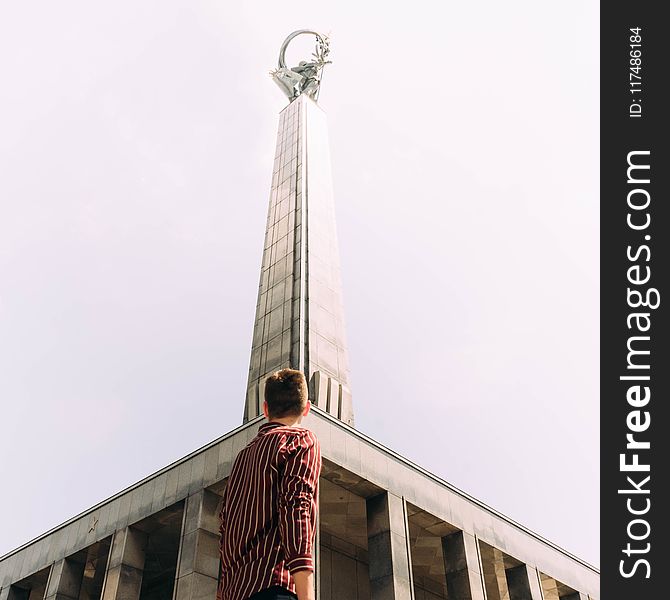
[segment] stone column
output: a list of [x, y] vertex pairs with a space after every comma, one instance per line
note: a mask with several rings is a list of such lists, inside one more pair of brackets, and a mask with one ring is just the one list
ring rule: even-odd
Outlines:
[[510, 600], [543, 600], [538, 574], [535, 568], [525, 564], [523, 564], [507, 570], [507, 580], [510, 596]]
[[370, 592], [370, 600], [412, 600], [414, 596], [411, 581], [411, 563], [406, 521], [407, 515], [403, 499], [389, 492], [384, 492], [366, 500], [367, 516]]
[[51, 568], [44, 598], [47, 600], [78, 600], [82, 582], [85, 565], [84, 561], [65, 558], [54, 563]]
[[486, 600], [480, 564], [478, 545], [475, 537], [465, 532], [458, 532], [442, 537], [442, 544], [449, 600]]
[[102, 594], [100, 600], [138, 600], [140, 595], [144, 566], [147, 537], [145, 533], [131, 526], [115, 532], [112, 541]]
[[215, 598], [218, 581], [220, 559], [219, 550], [219, 528], [218, 509], [220, 498], [217, 494], [207, 490], [200, 490], [187, 498], [184, 513], [177, 568], [175, 600], [211, 600]]

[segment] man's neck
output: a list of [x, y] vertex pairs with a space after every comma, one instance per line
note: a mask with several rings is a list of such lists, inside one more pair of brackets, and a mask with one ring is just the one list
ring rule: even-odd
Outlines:
[[300, 425], [302, 420], [299, 416], [298, 418], [294, 417], [282, 417], [280, 418], [268, 418], [268, 422], [273, 422], [288, 426], [293, 426]]

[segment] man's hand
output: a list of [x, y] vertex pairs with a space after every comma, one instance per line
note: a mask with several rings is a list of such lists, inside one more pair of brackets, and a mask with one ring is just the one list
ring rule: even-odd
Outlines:
[[314, 575], [313, 571], [307, 570], [301, 570], [291, 574], [296, 587], [296, 592], [299, 600], [315, 600], [314, 581]]

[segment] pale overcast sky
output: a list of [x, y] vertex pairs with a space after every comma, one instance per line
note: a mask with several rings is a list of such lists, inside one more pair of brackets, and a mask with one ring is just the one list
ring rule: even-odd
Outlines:
[[0, 5], [0, 477], [0, 555], [241, 424], [278, 114], [286, 101], [268, 76], [285, 35], [304, 26], [332, 33], [332, 64], [326, 70], [320, 103], [328, 112], [356, 428], [591, 563], [599, 564], [598, 127], [598, 2], [310, 2], [120, 1], [103, 3], [84, 1], [5, 2]]

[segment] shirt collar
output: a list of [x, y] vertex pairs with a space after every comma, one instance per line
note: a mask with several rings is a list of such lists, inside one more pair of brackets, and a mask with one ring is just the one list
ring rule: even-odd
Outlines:
[[270, 421], [262, 424], [259, 428], [259, 432], [271, 429], [275, 427], [282, 426], [284, 426], [284, 424], [279, 422], [274, 421]]

